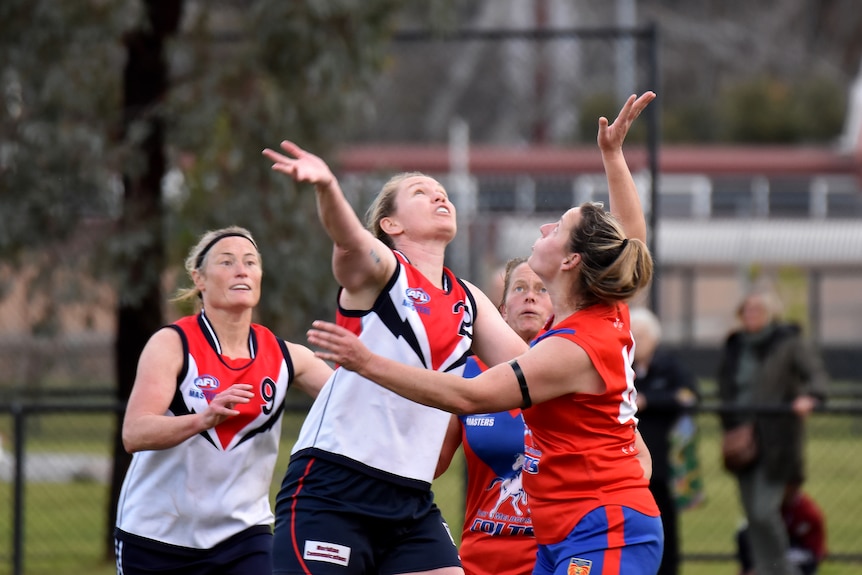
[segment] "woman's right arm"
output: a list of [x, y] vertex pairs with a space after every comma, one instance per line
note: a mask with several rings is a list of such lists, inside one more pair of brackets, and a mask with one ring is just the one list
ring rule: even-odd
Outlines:
[[460, 420], [457, 415], [451, 415], [449, 423], [440, 454], [434, 477], [435, 479], [444, 473], [449, 467], [454, 456], [462, 442], [462, 428]]
[[[602, 393], [605, 386], [586, 351], [574, 342], [555, 337], [546, 338], [517, 358], [519, 370], [508, 364], [499, 364], [470, 379], [458, 375], [405, 364], [373, 353], [349, 330], [334, 323], [317, 320], [307, 333], [308, 343], [318, 348], [316, 356], [350, 370], [412, 401], [457, 414], [468, 414], [503, 411], [524, 406], [528, 392], [533, 404], [571, 393]], [[517, 373], [522, 373], [524, 389]]]
[[159, 450], [173, 447], [204, 430], [208, 429], [237, 414], [232, 408], [235, 403], [247, 403], [252, 395], [249, 384], [235, 384], [213, 398], [204, 412], [178, 416], [166, 415], [176, 390], [176, 381], [183, 364], [182, 347], [179, 335], [175, 330], [166, 328], [158, 331], [150, 338], [140, 356], [135, 381], [126, 409], [122, 431], [123, 447], [130, 453], [145, 450]]
[[327, 233], [333, 241], [333, 272], [337, 281], [349, 294], [361, 296], [366, 293], [374, 299], [392, 275], [396, 265], [395, 257], [392, 251], [366, 229], [344, 195], [336, 178], [326, 163], [320, 158], [289, 141], [282, 141], [283, 154], [267, 148], [262, 153], [273, 162], [273, 170], [286, 174], [299, 183], [314, 184], [319, 217]]

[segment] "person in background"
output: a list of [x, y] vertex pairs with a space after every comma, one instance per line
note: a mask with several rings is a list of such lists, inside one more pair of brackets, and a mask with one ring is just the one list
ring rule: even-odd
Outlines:
[[[802, 490], [800, 484], [788, 484], [781, 506], [782, 518], [786, 527], [789, 542], [788, 561], [797, 567], [803, 575], [816, 575], [818, 569], [827, 552], [825, 519], [822, 511], [815, 501]], [[752, 556], [747, 527], [743, 526], [736, 534], [737, 555], [741, 568], [741, 575], [756, 575], [752, 560]]]
[[632, 122], [656, 95], [649, 91], [638, 98], [634, 94], [626, 102], [613, 124], [600, 117], [598, 140], [609, 185], [611, 213], [606, 212], [601, 205], [586, 203], [565, 212], [560, 219], [542, 226], [528, 263], [545, 285], [553, 303], [554, 317], [526, 351], [509, 362], [493, 366], [470, 380], [454, 374], [418, 368], [375, 354], [351, 331], [331, 322], [315, 321], [308, 333], [308, 342], [321, 349], [317, 356], [337, 363], [336, 376], [346, 370], [419, 403], [458, 414], [484, 413], [522, 408], [526, 425], [522, 482], [528, 495], [538, 550], [534, 575], [585, 573], [655, 575], [661, 560], [663, 536], [659, 511], [649, 490], [649, 452], [637, 430], [636, 393], [631, 365], [634, 345], [630, 332], [628, 302], [652, 281], [652, 259], [646, 246], [646, 224], [638, 193], [622, 152], [622, 143]]
[[741, 326], [730, 334], [724, 344], [718, 370], [719, 397], [726, 408], [720, 416], [723, 430], [731, 430], [745, 423], [753, 423], [757, 458], [746, 468], [734, 471], [747, 524], [753, 565], [758, 575], [786, 575], [800, 572], [788, 559], [788, 535], [780, 510], [787, 485], [804, 482], [804, 421], [814, 408], [825, 399], [828, 377], [819, 354], [803, 336], [799, 325], [781, 320], [781, 307], [775, 292], [758, 286], [744, 296], [737, 313]]
[[[522, 468], [524, 460], [524, 420], [519, 408], [501, 412], [452, 416], [436, 474], [441, 475], [448, 467], [457, 448], [462, 445], [466, 462], [466, 490], [465, 517], [459, 551], [465, 575], [530, 575], [535, 564], [537, 546], [533, 530], [528, 499], [522, 485]], [[543, 327], [552, 313], [552, 303], [543, 282], [530, 268], [525, 258], [515, 258], [506, 263], [502, 282], [500, 312], [508, 324], [527, 342], [531, 341]], [[487, 368], [479, 359], [470, 357], [464, 372], [464, 377], [474, 377]]]
[[291, 384], [315, 397], [333, 370], [304, 346], [285, 341], [251, 320], [260, 298], [262, 263], [257, 246], [249, 230], [235, 226], [206, 232], [190, 252], [184, 264], [194, 286], [181, 292], [177, 300], [194, 300], [200, 304], [200, 313], [182, 318], [152, 335], [141, 353], [133, 389], [127, 405], [122, 431], [123, 445], [133, 456], [119, 499], [115, 537], [117, 574], [132, 575], [157, 572], [166, 575], [270, 575], [272, 571], [272, 514], [269, 497], [278, 452], [285, 394]]
[[649, 487], [661, 512], [664, 535], [664, 550], [658, 575], [676, 575], [679, 570], [678, 510], [674, 493], [671, 460], [671, 437], [673, 429], [683, 415], [687, 414], [698, 402], [698, 393], [695, 378], [679, 362], [673, 354], [659, 347], [662, 331], [659, 319], [648, 308], [636, 307], [631, 310], [631, 328], [635, 343], [634, 363], [635, 385], [637, 389], [638, 427], [652, 455], [653, 470]]

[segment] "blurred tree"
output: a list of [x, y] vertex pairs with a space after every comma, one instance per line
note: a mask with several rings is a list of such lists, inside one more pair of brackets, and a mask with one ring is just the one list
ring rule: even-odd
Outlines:
[[[73, 289], [62, 279], [64, 270], [79, 266], [89, 253], [78, 244], [69, 244], [64, 241], [84, 224], [112, 211], [116, 203], [118, 154], [111, 141], [119, 120], [120, 66], [123, 55], [119, 40], [121, 32], [133, 16], [127, 5], [98, 2], [72, 3], [23, 0], [8, 0], [0, 4], [0, 185], [0, 259], [9, 266], [25, 265], [34, 275], [28, 295], [30, 302], [47, 293], [51, 302], [61, 290], [85, 300], [88, 294]], [[47, 306], [34, 316], [33, 323], [42, 334], [56, 333], [57, 327], [54, 306]]]
[[[112, 281], [117, 295], [116, 361], [119, 399], [128, 399], [139, 353], [150, 334], [167, 319], [161, 302], [173, 287], [165, 274], [170, 260], [177, 267], [191, 242], [206, 229], [231, 223], [249, 227], [259, 240], [266, 267], [259, 319], [286, 337], [299, 338], [312, 318], [333, 313], [335, 292], [329, 264], [331, 245], [317, 222], [313, 193], [273, 176], [260, 151], [288, 137], [324, 156], [349, 128], [382, 65], [397, 10], [412, 3], [407, 0], [372, 0], [360, 3], [336, 0], [199, 2], [190, 0], [57, 3], [46, 0], [9, 0], [0, 4], [0, 96], [4, 105], [0, 110], [0, 253], [7, 264], [36, 266], [49, 281], [31, 283], [32, 291], [55, 301], [54, 267], [72, 266], [82, 278], [92, 273]], [[122, 449], [118, 421], [115, 443], [115, 466], [106, 553], [112, 555], [111, 535], [116, 497], [129, 459]], [[99, 235], [84, 251], [68, 248], [74, 235]], [[446, 3], [439, 1], [423, 8], [428, 10]]]
[[[164, 216], [161, 188], [166, 166], [165, 149], [165, 121], [161, 104], [169, 89], [168, 70], [165, 47], [168, 37], [176, 33], [181, 21], [183, 0], [146, 0], [143, 5], [144, 17], [124, 37], [127, 54], [122, 76], [123, 81], [121, 138], [129, 150], [130, 161], [123, 165], [123, 202], [118, 224], [123, 236], [111, 245], [115, 246], [113, 259], [118, 279], [117, 325], [114, 351], [117, 385], [117, 399], [124, 403], [128, 400], [134, 383], [138, 358], [147, 340], [163, 323], [161, 275], [166, 266], [163, 226]], [[113, 467], [106, 530], [105, 550], [108, 558], [112, 557], [114, 548], [113, 533], [121, 486], [132, 458], [123, 447], [121, 417], [115, 426]]]
[[760, 76], [747, 83], [741, 81], [724, 91], [713, 114], [716, 122], [718, 139], [725, 141], [760, 144], [767, 143], [797, 144], [804, 143], [826, 143], [832, 140], [841, 132], [846, 98], [844, 94], [834, 82], [827, 79], [807, 79], [793, 83]]

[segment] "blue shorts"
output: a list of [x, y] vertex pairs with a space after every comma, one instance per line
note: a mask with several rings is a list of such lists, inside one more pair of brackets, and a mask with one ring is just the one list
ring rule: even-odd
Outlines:
[[303, 456], [291, 460], [276, 502], [276, 519], [273, 549], [274, 575], [362, 575], [366, 574], [393, 575], [461, 565], [455, 544], [430, 490], [407, 487], [367, 475], [353, 468], [315, 457]]
[[220, 543], [211, 549], [196, 549], [176, 546], [133, 535], [117, 530], [115, 534], [115, 546], [117, 570], [118, 575], [140, 575], [157, 573], [161, 575], [270, 575], [272, 571], [272, 543], [273, 539], [271, 527], [267, 525], [252, 527]]
[[557, 544], [539, 545], [536, 564], [532, 575], [653, 575], [658, 572], [663, 552], [663, 531], [660, 517], [651, 517], [626, 507], [612, 505], [595, 509], [582, 518], [566, 538]]

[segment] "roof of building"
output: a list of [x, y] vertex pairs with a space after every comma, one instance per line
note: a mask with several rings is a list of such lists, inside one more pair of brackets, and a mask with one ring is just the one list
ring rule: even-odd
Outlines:
[[[705, 266], [736, 267], [757, 264], [771, 266], [791, 265], [809, 267], [837, 268], [862, 266], [862, 226], [858, 221], [822, 220], [662, 220], [657, 227], [655, 256], [662, 266]], [[499, 234], [498, 255], [501, 261], [517, 255], [528, 254], [538, 235], [539, 226], [548, 218], [501, 216], [496, 223]]]

